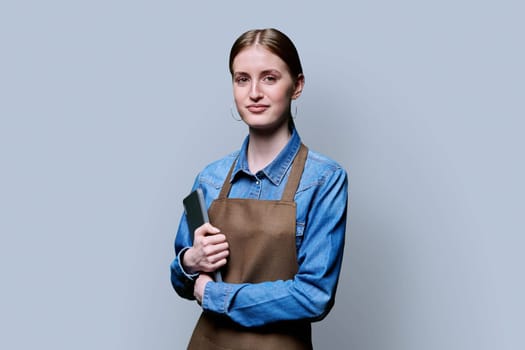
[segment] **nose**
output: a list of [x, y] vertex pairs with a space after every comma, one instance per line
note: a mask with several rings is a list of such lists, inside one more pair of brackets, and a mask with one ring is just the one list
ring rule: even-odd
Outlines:
[[262, 92], [259, 86], [257, 81], [254, 81], [251, 86], [250, 93], [250, 98], [253, 100], [258, 100], [262, 98], [263, 97]]

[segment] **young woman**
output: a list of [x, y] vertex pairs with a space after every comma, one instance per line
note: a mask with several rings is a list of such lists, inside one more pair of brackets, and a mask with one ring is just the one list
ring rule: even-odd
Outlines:
[[[347, 195], [347, 174], [336, 162], [304, 147], [296, 130], [291, 113], [291, 101], [300, 97], [305, 81], [297, 50], [289, 38], [276, 29], [249, 30], [236, 40], [230, 52], [229, 68], [232, 75], [234, 100], [240, 117], [248, 127], [249, 134], [239, 150], [207, 166], [197, 177], [192, 189], [202, 188], [209, 211], [210, 222], [195, 230], [193, 243], [183, 214], [175, 241], [176, 256], [171, 266], [171, 281], [179, 296], [196, 300], [204, 309], [189, 344], [189, 349], [311, 349], [311, 322], [322, 319], [332, 307], [342, 261], [346, 221]], [[223, 281], [214, 281], [213, 272], [221, 270]]]

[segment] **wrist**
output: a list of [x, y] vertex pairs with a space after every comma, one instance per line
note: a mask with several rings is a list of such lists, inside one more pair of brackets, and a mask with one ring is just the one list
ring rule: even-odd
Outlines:
[[183, 252], [181, 258], [182, 266], [187, 273], [190, 274], [194, 274], [198, 272], [199, 271], [196, 271], [194, 267], [195, 265], [192, 258], [193, 248], [191, 247], [189, 248]]
[[210, 277], [205, 274], [203, 274], [198, 278], [196, 282], [194, 291], [194, 295], [199, 304], [202, 305], [207, 284], [212, 281]]

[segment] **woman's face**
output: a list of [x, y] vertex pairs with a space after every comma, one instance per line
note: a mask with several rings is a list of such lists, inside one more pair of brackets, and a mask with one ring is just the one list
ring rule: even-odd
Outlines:
[[290, 114], [290, 101], [300, 96], [304, 83], [303, 75], [294, 80], [290, 74], [286, 63], [276, 55], [259, 45], [255, 45], [244, 49], [237, 54], [233, 61], [233, 94], [238, 111], [244, 121], [250, 128], [259, 130], [274, 131], [287, 125]]

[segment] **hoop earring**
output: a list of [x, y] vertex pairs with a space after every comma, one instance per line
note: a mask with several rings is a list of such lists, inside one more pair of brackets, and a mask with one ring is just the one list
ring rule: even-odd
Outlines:
[[293, 114], [291, 111], [291, 118], [295, 120], [297, 116], [298, 112], [298, 110], [297, 103], [292, 103], [291, 109], [292, 111], [292, 106], [294, 111]]
[[[230, 107], [230, 113], [232, 117], [235, 121], [242, 121], [242, 118], [238, 112], [236, 108], [233, 104]], [[236, 118], [236, 114], [239, 118], [239, 119]], [[236, 112], [233, 111], [235, 110]]]

